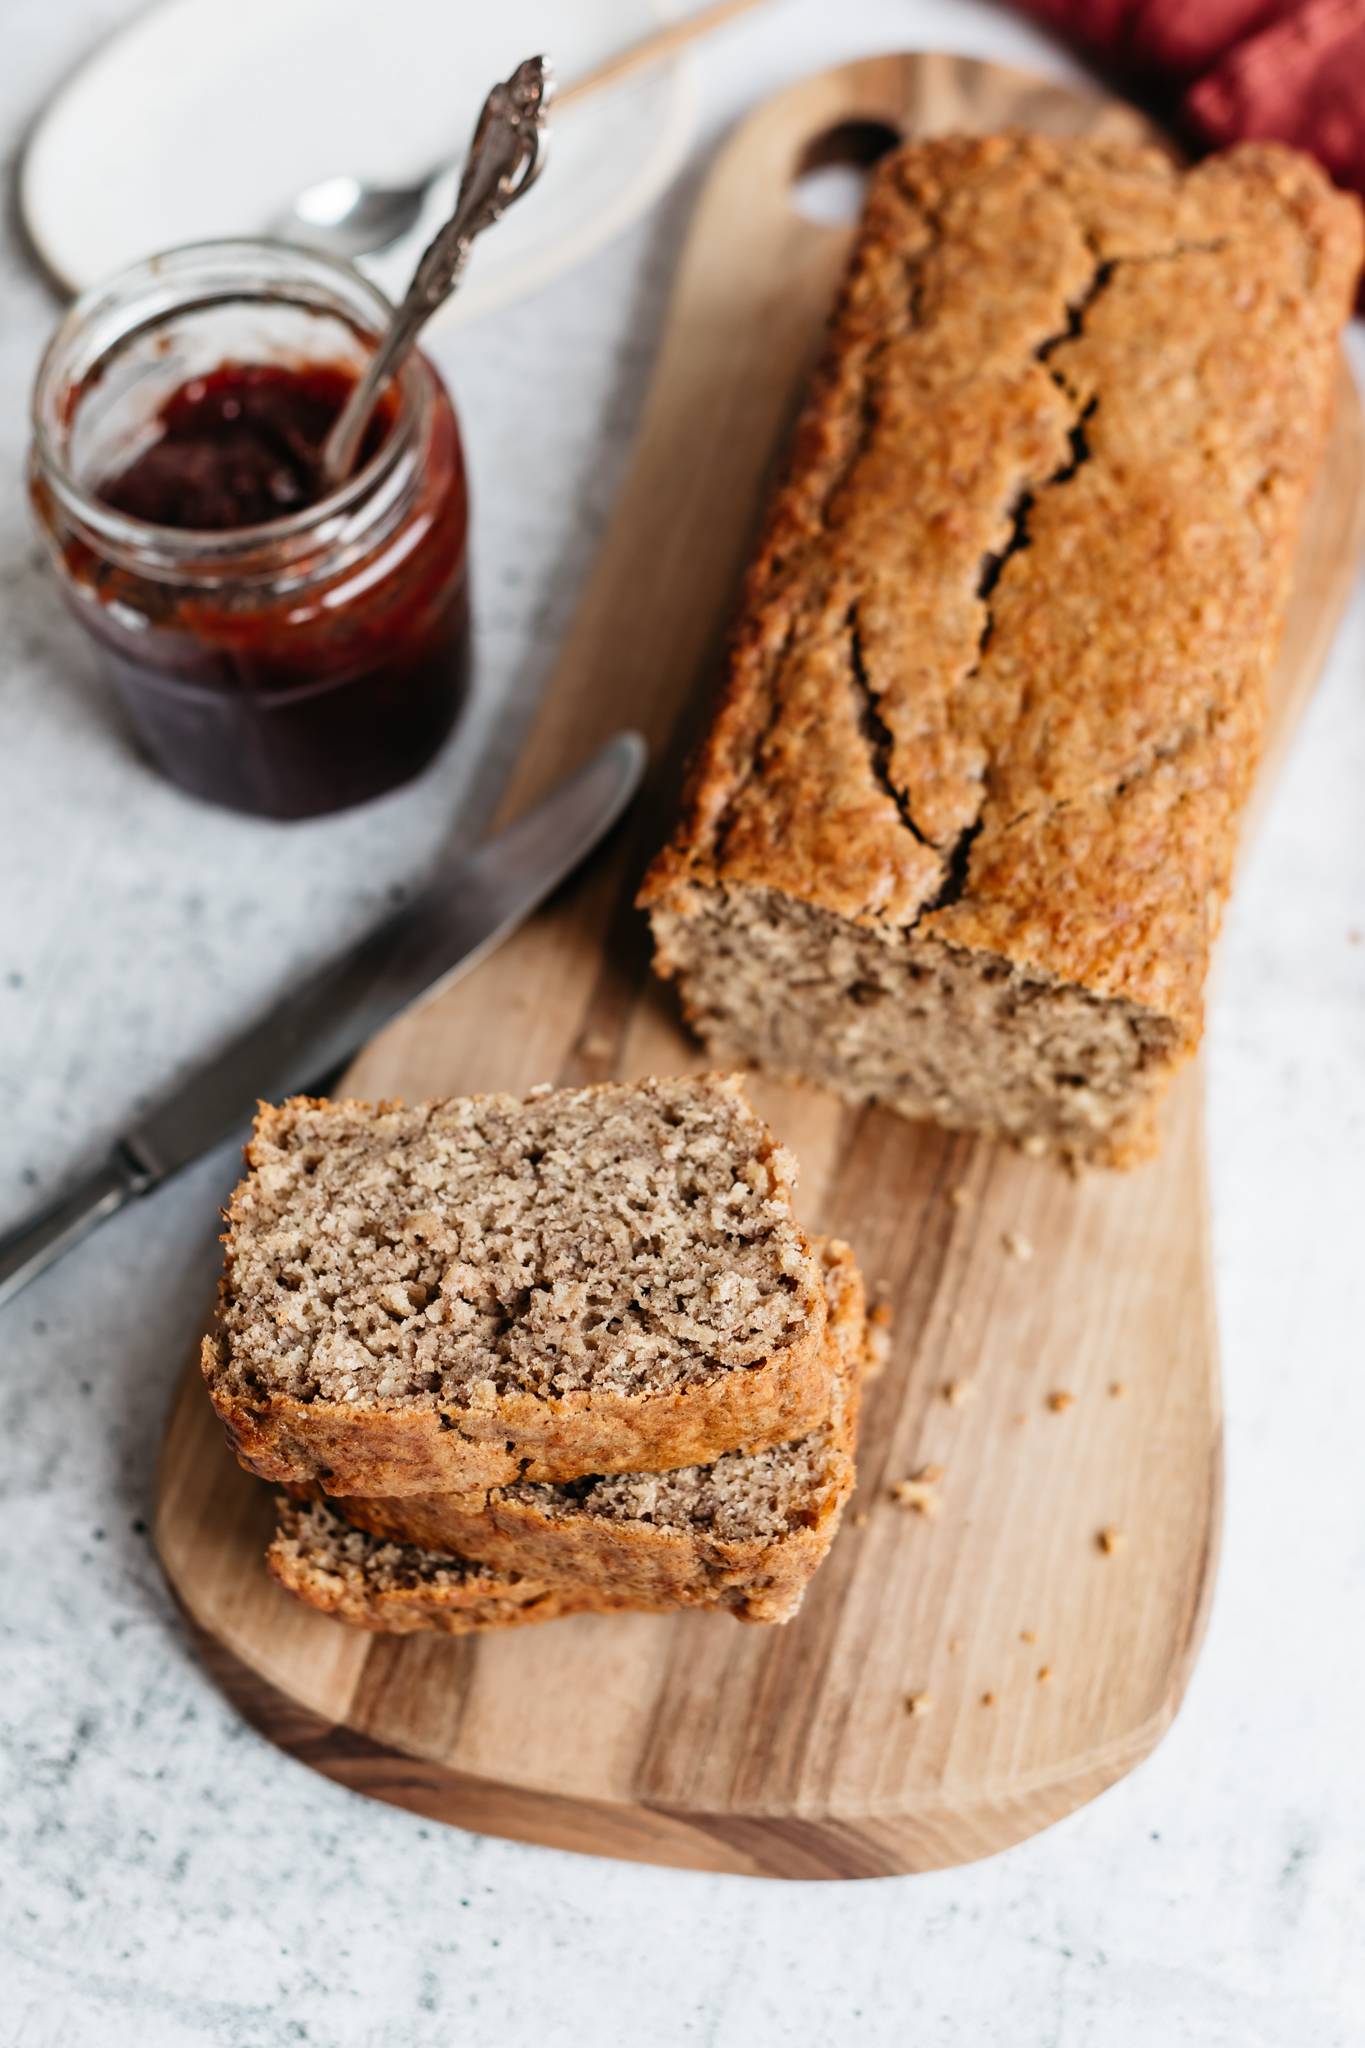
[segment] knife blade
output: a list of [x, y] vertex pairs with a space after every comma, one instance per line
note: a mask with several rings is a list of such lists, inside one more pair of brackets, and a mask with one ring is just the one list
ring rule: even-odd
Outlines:
[[420, 996], [451, 984], [510, 934], [582, 861], [622, 814], [641, 780], [648, 751], [638, 733], [621, 732], [514, 823], [474, 848], [457, 850], [439, 862], [423, 890], [247, 1029], [121, 1135], [102, 1164], [45, 1209], [0, 1238], [0, 1306], [107, 1217], [158, 1186], [248, 1121], [258, 1101], [316, 1091], [388, 1021]]

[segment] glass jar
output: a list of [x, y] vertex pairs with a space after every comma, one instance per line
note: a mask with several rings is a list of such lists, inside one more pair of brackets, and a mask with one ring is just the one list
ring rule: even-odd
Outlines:
[[[33, 399], [32, 502], [67, 597], [149, 754], [177, 784], [207, 800], [275, 818], [303, 818], [358, 803], [404, 782], [429, 762], [451, 729], [468, 674], [467, 493], [459, 429], [449, 397], [431, 363], [415, 352], [388, 390], [355, 474], [333, 493], [266, 520], [192, 527], [119, 511], [105, 497], [155, 447], [164, 455], [174, 410], [226, 373], [323, 380], [341, 403], [389, 316], [386, 298], [350, 267], [314, 253], [268, 242], [228, 241], [183, 248], [139, 265], [76, 301], [41, 363]], [[200, 515], [189, 470], [184, 504]]]

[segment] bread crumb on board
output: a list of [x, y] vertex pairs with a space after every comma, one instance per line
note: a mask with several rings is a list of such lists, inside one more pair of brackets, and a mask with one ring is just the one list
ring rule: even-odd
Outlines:
[[1034, 1245], [1023, 1233], [1008, 1231], [1003, 1233], [1001, 1241], [1004, 1249], [1009, 1256], [1021, 1262], [1027, 1262], [1034, 1257]]
[[1098, 1548], [1106, 1555], [1113, 1555], [1124, 1546], [1126, 1539], [1122, 1531], [1112, 1526], [1107, 1526], [1099, 1531], [1096, 1538]]
[[944, 1399], [951, 1407], [963, 1407], [976, 1398], [977, 1390], [975, 1383], [969, 1380], [956, 1379], [946, 1383], [941, 1391]]
[[959, 1184], [948, 1191], [948, 1201], [954, 1208], [964, 1209], [972, 1205], [974, 1198], [970, 1189], [964, 1184]]
[[993, 1707], [996, 1703], [996, 1693], [992, 1690], [988, 1690], [982, 1693], [980, 1703], [986, 1707]]
[[934, 1704], [932, 1696], [926, 1690], [907, 1693], [905, 1700], [906, 1713], [913, 1718], [919, 1718], [931, 1713]]
[[869, 1521], [869, 1516], [867, 1510], [860, 1510], [851, 1517], [852, 1526], [859, 1528], [866, 1527]]
[[891, 1496], [896, 1504], [927, 1519], [936, 1519], [940, 1508], [940, 1501], [932, 1489], [921, 1487], [910, 1481], [901, 1481], [891, 1489]]
[[1108, 1390], [1110, 1398], [1121, 1399], [1126, 1397], [1128, 1390], [1126, 1383], [1122, 1381], [1117, 1380], [1110, 1383]]
[[1020, 1630], [1020, 1641], [1025, 1644], [1031, 1645], [1036, 1644], [1037, 1639], [1036, 1632], [1030, 1629]]
[[890, 1354], [890, 1339], [892, 1312], [889, 1301], [879, 1299], [871, 1308], [867, 1317], [865, 1340], [866, 1359], [865, 1378], [875, 1378], [884, 1369]]
[[890, 1498], [899, 1506], [930, 1519], [936, 1516], [941, 1503], [936, 1489], [945, 1475], [945, 1468], [937, 1465], [926, 1465], [907, 1478], [893, 1483], [888, 1490]]
[[1053, 1670], [1050, 1665], [1044, 1664], [1038, 1668], [1037, 1677], [1038, 1681], [1046, 1683], [1051, 1681], [1053, 1677]]
[[1065, 1412], [1076, 1403], [1077, 1397], [1074, 1393], [1067, 1390], [1055, 1390], [1047, 1395], [1047, 1405], [1050, 1411], [1059, 1414]]

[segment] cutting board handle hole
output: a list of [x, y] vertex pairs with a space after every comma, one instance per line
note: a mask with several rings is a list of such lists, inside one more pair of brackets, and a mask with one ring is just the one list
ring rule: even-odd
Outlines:
[[791, 191], [792, 204], [802, 217], [821, 225], [844, 226], [861, 216], [871, 172], [876, 163], [903, 139], [899, 131], [888, 123], [873, 119], [854, 119], [831, 126], [807, 141], [796, 160]]

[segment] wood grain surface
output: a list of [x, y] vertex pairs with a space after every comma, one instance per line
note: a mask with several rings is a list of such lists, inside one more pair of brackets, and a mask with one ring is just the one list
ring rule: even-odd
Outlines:
[[[1010, 1151], [755, 1078], [753, 1096], [802, 1163], [802, 1216], [850, 1239], [895, 1318], [890, 1364], [869, 1395], [854, 1510], [795, 1624], [766, 1630], [707, 1615], [584, 1618], [482, 1639], [373, 1639], [293, 1604], [263, 1572], [271, 1496], [231, 1462], [194, 1371], [182, 1387], [165, 1443], [156, 1538], [169, 1576], [221, 1681], [274, 1740], [348, 1786], [463, 1826], [601, 1854], [785, 1877], [870, 1876], [951, 1864], [992, 1853], [1053, 1822], [1130, 1770], [1156, 1743], [1179, 1705], [1205, 1620], [1220, 1518], [1220, 1406], [1207, 1228], [1200, 1071], [1193, 1068], [1173, 1093], [1160, 1160], [1128, 1176], [1069, 1177]], [[668, 824], [680, 756], [695, 726], [768, 468], [815, 348], [847, 246], [847, 230], [812, 225], [790, 203], [802, 165], [876, 147], [879, 135], [1022, 125], [1058, 132], [1141, 133], [1132, 112], [964, 58], [907, 56], [857, 63], [806, 81], [754, 112], [719, 156], [691, 230], [631, 475], [505, 807], [510, 816], [620, 724], [646, 731], [656, 766], [631, 818], [568, 891], [471, 978], [390, 1026], [347, 1077], [351, 1093], [422, 1096], [680, 1070], [705, 1064], [648, 972], [646, 933], [631, 896]], [[1273, 757], [1285, 744], [1321, 664], [1361, 546], [1365, 455], [1358, 404], [1345, 379], [1331, 451], [1303, 540], [1289, 631], [1274, 682]], [[927, 1516], [891, 1502], [890, 1486], [935, 1467]]]

